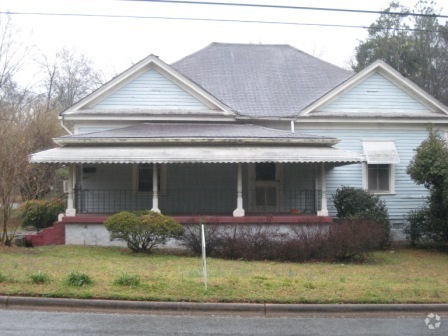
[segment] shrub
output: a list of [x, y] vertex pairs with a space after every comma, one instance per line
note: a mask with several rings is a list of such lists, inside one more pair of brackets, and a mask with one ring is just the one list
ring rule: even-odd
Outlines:
[[42, 284], [50, 281], [50, 279], [48, 275], [44, 273], [39, 270], [38, 272], [29, 275], [29, 276], [33, 284]]
[[2, 273], [0, 271], [0, 283], [5, 282], [7, 281], [7, 277]]
[[59, 214], [63, 212], [65, 208], [64, 202], [60, 199], [54, 199], [49, 201], [39, 200], [32, 200], [22, 203], [20, 210], [21, 210], [22, 226], [25, 227], [31, 226], [38, 230], [48, 227], [52, 226], [57, 219]]
[[113, 284], [115, 285], [122, 286], [135, 287], [140, 285], [140, 277], [137, 275], [122, 274], [117, 278], [114, 280]]
[[111, 233], [111, 240], [118, 239], [126, 241], [128, 247], [134, 252], [139, 252], [150, 253], [153, 247], [161, 244], [165, 244], [168, 238], [179, 238], [184, 232], [183, 227], [172, 218], [156, 212], [149, 211], [139, 212], [140, 213], [123, 212], [110, 216], [105, 222], [106, 229]]
[[[187, 248], [196, 255], [201, 255], [202, 253], [201, 223], [194, 225], [188, 225], [184, 226], [184, 234], [180, 238], [180, 245], [181, 245]], [[206, 255], [209, 256], [213, 255], [218, 245], [220, 236], [219, 233], [219, 225], [204, 225], [204, 232], [206, 244]]]
[[312, 260], [329, 260], [327, 261], [361, 259], [374, 250], [382, 247], [385, 229], [383, 225], [369, 219], [345, 219], [326, 226], [291, 226], [289, 231], [282, 232], [277, 228], [264, 225], [256, 226], [237, 226], [232, 230], [221, 230], [216, 241], [213, 256], [228, 259], [259, 260], [266, 260], [300, 262]]
[[88, 274], [74, 271], [71, 271], [66, 280], [66, 282], [69, 286], [78, 287], [84, 287], [93, 284], [93, 280], [92, 279]]
[[337, 189], [335, 193], [331, 197], [337, 211], [337, 217], [340, 219], [353, 219], [366, 220], [370, 220], [380, 224], [384, 227], [383, 246], [389, 242], [390, 238], [390, 232], [391, 226], [389, 218], [388, 210], [384, 201], [379, 198], [378, 196], [374, 195], [363, 189], [344, 186], [340, 189]]
[[369, 253], [383, 246], [386, 228], [381, 224], [369, 219], [343, 219], [330, 225], [328, 229], [328, 234], [326, 238], [326, 243], [324, 247], [324, 254], [328, 260], [351, 260], [357, 258], [362, 258]]
[[243, 225], [234, 227], [233, 232], [223, 231], [220, 235], [216, 250], [216, 255], [223, 258], [232, 259], [257, 260], [278, 260], [277, 252], [281, 237], [277, 228], [261, 225], [257, 226]]

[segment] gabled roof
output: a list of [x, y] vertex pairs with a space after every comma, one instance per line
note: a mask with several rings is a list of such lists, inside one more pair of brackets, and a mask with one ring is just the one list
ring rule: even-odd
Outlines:
[[257, 118], [288, 118], [297, 116], [301, 110], [352, 76], [353, 72], [345, 70], [287, 45], [228, 44], [219, 43], [212, 44], [172, 64], [173, 67], [212, 94], [242, 116]]
[[[154, 55], [150, 55], [134, 65], [130, 68], [114, 78], [66, 110], [61, 113], [61, 115], [67, 115], [81, 113], [86, 113], [82, 110], [91, 110], [87, 112], [100, 113], [103, 111], [95, 111], [92, 107], [131, 81], [150, 69], [153, 69], [165, 76], [170, 80], [206, 105], [212, 110], [216, 111], [218, 110], [224, 114], [230, 115], [234, 115], [230, 108], [217, 99], [211, 94], [164, 62]], [[128, 111], [134, 113], [140, 111]]]
[[[443, 104], [401, 74], [382, 60], [377, 60], [369, 66], [352, 77], [339, 85], [319, 99], [314, 102], [300, 112], [300, 117], [324, 116], [329, 116], [329, 114], [324, 112], [319, 112], [323, 107], [329, 104], [345, 93], [359, 84], [375, 73], [378, 73], [392, 82], [423, 105], [428, 108], [428, 111], [420, 115], [414, 114], [390, 114], [390, 117], [420, 117], [424, 118], [437, 117], [446, 117], [448, 114], [448, 107]], [[357, 115], [350, 113], [350, 117], [377, 117], [377, 115], [371, 115], [361, 114]], [[335, 116], [344, 117], [349, 116], [341, 113], [336, 113]]]

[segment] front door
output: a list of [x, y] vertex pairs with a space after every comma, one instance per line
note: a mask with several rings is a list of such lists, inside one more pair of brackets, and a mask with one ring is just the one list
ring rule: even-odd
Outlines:
[[280, 202], [281, 171], [281, 165], [274, 163], [257, 163], [251, 167], [251, 183], [249, 192], [250, 198], [251, 211], [266, 212], [273, 212], [278, 211]]

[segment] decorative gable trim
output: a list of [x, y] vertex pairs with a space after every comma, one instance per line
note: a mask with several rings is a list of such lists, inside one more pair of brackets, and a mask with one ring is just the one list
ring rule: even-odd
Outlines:
[[95, 105], [121, 88], [147, 71], [151, 69], [155, 70], [207, 106], [210, 110], [219, 111], [224, 115], [236, 115], [231, 109], [201, 87], [177, 71], [154, 55], [150, 55], [119, 75], [90, 94], [71, 107], [61, 113], [61, 115], [67, 115], [76, 114], [84, 110], [92, 109]]
[[378, 60], [340, 85], [307, 107], [300, 113], [299, 117], [312, 116], [313, 112], [318, 111], [324, 106], [331, 103], [375, 73], [379, 74], [391, 81], [408, 94], [427, 107], [431, 112], [446, 115], [448, 115], [448, 107], [443, 104], [405, 77], [382, 60]]

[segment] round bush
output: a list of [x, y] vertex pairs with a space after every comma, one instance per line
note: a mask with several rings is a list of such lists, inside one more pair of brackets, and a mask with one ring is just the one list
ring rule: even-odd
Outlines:
[[128, 247], [135, 252], [139, 252], [150, 253], [153, 247], [161, 244], [165, 244], [168, 238], [179, 238], [184, 232], [183, 227], [172, 218], [156, 212], [148, 211], [135, 213], [127, 212], [123, 212], [110, 216], [105, 222], [106, 229], [111, 233], [111, 240], [118, 239], [126, 241]]

